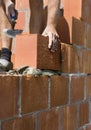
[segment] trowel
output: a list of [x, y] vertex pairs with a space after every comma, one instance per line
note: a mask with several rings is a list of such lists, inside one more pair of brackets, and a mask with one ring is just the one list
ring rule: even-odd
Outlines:
[[9, 37], [11, 38], [15, 38], [17, 34], [18, 35], [19, 35], [24, 31], [20, 29], [3, 29], [3, 33]]
[[15, 15], [10, 17], [12, 18], [11, 19], [12, 29], [6, 29], [8, 28], [3, 29], [3, 33], [9, 37], [11, 38], [15, 38], [17, 34], [18, 35], [19, 35], [24, 31], [21, 29], [14, 29], [14, 27], [16, 23], [15, 19]]

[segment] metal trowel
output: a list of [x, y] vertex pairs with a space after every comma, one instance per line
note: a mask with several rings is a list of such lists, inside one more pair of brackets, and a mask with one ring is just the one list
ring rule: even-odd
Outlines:
[[13, 17], [11, 14], [11, 19], [12, 29], [6, 29], [8, 28], [3, 29], [3, 33], [9, 37], [11, 38], [15, 38], [17, 36], [15, 35], [19, 35], [24, 31], [21, 29], [14, 29], [14, 27], [16, 23], [15, 18], [15, 14]]
[[24, 31], [20, 29], [3, 29], [3, 33], [9, 37], [11, 38], [15, 38], [17, 34], [18, 35], [19, 35]]

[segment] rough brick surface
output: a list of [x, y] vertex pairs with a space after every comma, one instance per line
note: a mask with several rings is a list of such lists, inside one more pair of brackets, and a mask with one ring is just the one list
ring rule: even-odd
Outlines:
[[61, 46], [61, 71], [67, 73], [75, 73], [76, 71], [76, 74], [79, 70], [79, 58], [78, 60], [79, 57], [77, 49], [71, 45], [62, 43]]
[[87, 48], [90, 48], [91, 50], [91, 24], [87, 24], [87, 28], [86, 31], [87, 29], [86, 33], [86, 37], [87, 39], [86, 44]]
[[5, 118], [11, 117], [17, 115], [18, 109], [17, 110], [18, 106], [17, 108], [18, 94], [18, 77], [12, 76], [13, 77], [9, 76], [0, 76], [0, 105], [1, 103], [0, 112], [0, 119]]
[[71, 86], [70, 90], [71, 92], [70, 91], [71, 97], [71, 102], [73, 102], [80, 101], [84, 99], [84, 77], [74, 76], [72, 76], [71, 80], [71, 84], [70, 88]]
[[60, 70], [60, 56], [61, 54], [60, 55], [61, 48], [60, 50], [60, 46], [59, 44], [58, 51], [54, 53], [50, 52], [50, 50], [48, 48], [48, 40], [47, 38], [36, 34], [32, 35], [31, 34], [29, 35], [25, 35], [17, 36], [16, 42], [15, 57], [15, 61], [14, 68], [15, 68], [26, 65], [36, 68], [41, 69], [47, 69], [56, 70]]
[[91, 14], [91, 1], [89, 0], [82, 0], [82, 20], [89, 23], [90, 25], [91, 23], [91, 16], [90, 18]]
[[77, 113], [77, 109], [75, 105], [73, 105], [71, 106], [63, 107], [62, 112], [61, 110], [62, 115], [61, 113], [61, 119], [62, 123], [61, 126], [62, 130], [75, 130], [76, 128], [77, 118], [76, 120], [77, 115], [76, 117]]
[[54, 106], [58, 106], [63, 105], [68, 103], [68, 82], [69, 84], [68, 79], [67, 77], [58, 76], [54, 76], [52, 77], [51, 78], [51, 93], [50, 91], [51, 95], [51, 106], [53, 107]]
[[80, 63], [80, 72], [89, 73], [90, 75], [91, 71], [91, 51], [90, 50], [82, 49], [81, 48], [80, 54], [80, 58], [79, 56], [80, 60], [79, 59]]
[[86, 81], [86, 98], [91, 98], [91, 76], [87, 76]]
[[72, 43], [78, 45], [88, 48], [91, 48], [91, 43], [90, 45], [91, 41], [91, 34], [90, 36], [91, 32], [91, 24], [89, 24], [78, 19], [74, 17], [73, 16], [72, 23]]
[[58, 130], [58, 110], [56, 109], [52, 110], [51, 110], [44, 112], [42, 112], [38, 114], [38, 123], [39, 125], [38, 130]]
[[84, 103], [81, 103], [79, 107], [79, 126], [86, 125], [84, 124], [89, 123], [89, 106], [88, 102]]
[[[66, 17], [61, 17], [61, 15], [58, 19], [57, 25], [56, 30], [57, 28], [57, 32], [61, 41], [61, 42], [66, 43], [70, 43], [70, 31], [69, 26], [65, 18]], [[61, 25], [61, 26], [60, 27], [60, 25]]]
[[83, 46], [86, 46], [86, 38], [85, 29], [86, 31], [85, 23], [80, 20], [76, 19], [77, 18], [73, 18], [72, 21], [72, 43], [75, 44]]
[[34, 130], [35, 130], [34, 126], [35, 128], [34, 123], [34, 117], [32, 116], [24, 116], [26, 117], [17, 118], [12, 120], [4, 121], [2, 124], [2, 130], [31, 130], [29, 129]]
[[38, 77], [30, 76], [28, 77], [23, 77], [22, 80], [22, 98], [21, 96], [22, 100], [22, 104], [21, 102], [22, 108], [21, 107], [22, 113], [28, 113], [34, 111], [36, 111], [47, 108], [48, 106], [48, 78], [46, 76], [42, 77]]

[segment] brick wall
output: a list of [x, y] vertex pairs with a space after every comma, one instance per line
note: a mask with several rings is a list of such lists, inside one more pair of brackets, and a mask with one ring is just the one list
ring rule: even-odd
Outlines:
[[2, 75], [0, 77], [0, 105], [1, 103], [0, 112], [0, 129], [3, 130], [23, 130], [27, 129], [28, 130], [61, 130], [80, 130], [80, 128], [86, 130], [90, 130], [91, 126], [90, 122], [91, 120], [91, 100], [90, 102], [91, 96], [91, 76], [87, 76], [86, 74], [78, 75], [80, 74], [75, 74], [71, 75], [62, 75], [61, 76], [55, 75], [50, 77], [46, 76], [34, 77], [33, 75], [27, 76], [18, 76], [12, 75], [14, 76]]
[[[0, 130], [91, 130], [91, 44], [90, 46], [91, 37], [90, 39], [91, 29], [90, 12], [91, 8], [90, 4], [91, 4], [89, 0], [80, 0], [76, 1], [70, 0], [64, 0], [64, 17], [60, 17], [58, 23], [59, 30], [61, 41], [62, 39], [60, 51], [52, 55], [47, 48], [48, 39], [36, 34], [26, 34], [18, 36], [14, 39], [13, 50], [12, 48], [14, 58], [13, 61], [15, 69], [22, 63], [28, 63], [33, 67], [43, 69], [50, 69], [57, 70], [62, 73], [59, 74], [61, 75], [43, 76], [43, 75], [36, 77], [33, 75], [0, 75], [0, 105], [1, 103], [0, 112]], [[25, 33], [29, 33], [29, 28], [30, 11], [29, 7], [30, 5], [29, 0], [25, 2], [18, 0], [16, 0], [16, 6], [19, 12], [19, 16], [17, 21], [16, 28], [24, 29]], [[61, 60], [61, 66], [59, 70], [59, 68], [60, 58]], [[61, 51], [61, 58], [58, 57]], [[29, 56], [27, 61], [24, 60]], [[62, 22], [62, 26], [60, 26]]]

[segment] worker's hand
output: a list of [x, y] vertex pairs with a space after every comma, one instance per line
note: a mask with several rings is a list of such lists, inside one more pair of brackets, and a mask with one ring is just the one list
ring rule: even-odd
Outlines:
[[15, 7], [14, 3], [9, 3], [11, 4], [6, 4], [6, 13], [8, 17], [10, 22], [15, 21], [16, 20], [18, 16], [18, 12], [15, 8]]
[[54, 27], [53, 26], [49, 27], [47, 26], [44, 31], [42, 35], [44, 36], [48, 36], [49, 37], [49, 41], [48, 48], [49, 48], [51, 52], [53, 52], [57, 51], [59, 42], [59, 36], [56, 31]]

